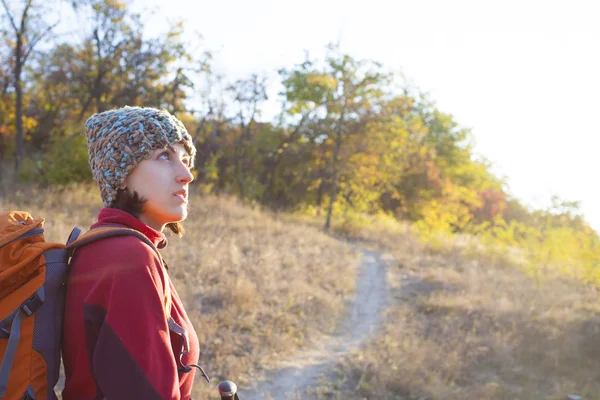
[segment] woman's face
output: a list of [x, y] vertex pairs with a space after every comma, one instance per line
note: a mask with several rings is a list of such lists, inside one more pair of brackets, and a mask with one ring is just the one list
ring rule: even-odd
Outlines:
[[182, 145], [176, 144], [162, 149], [155, 149], [149, 158], [142, 161], [129, 173], [125, 181], [125, 185], [130, 192], [136, 191], [142, 199], [146, 200], [140, 220], [157, 231], [162, 231], [167, 223], [183, 221], [187, 216], [188, 194], [188, 185], [193, 180], [193, 176], [188, 168], [190, 164], [190, 158]]

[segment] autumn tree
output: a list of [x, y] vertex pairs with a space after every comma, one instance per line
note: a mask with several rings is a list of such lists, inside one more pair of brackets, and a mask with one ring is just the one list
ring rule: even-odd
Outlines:
[[[315, 202], [319, 213], [326, 182], [326, 170], [322, 161], [325, 155], [322, 139], [321, 121], [325, 112], [325, 106], [330, 85], [330, 77], [318, 68], [316, 61], [311, 60], [307, 53], [305, 61], [289, 69], [282, 68], [278, 71], [281, 78], [284, 89], [281, 94], [282, 98], [282, 110], [279, 118], [280, 130], [274, 141], [272, 150], [266, 156], [263, 180], [267, 183], [266, 193], [278, 207], [282, 206], [281, 201], [291, 202], [290, 195], [294, 192], [288, 183], [299, 180], [287, 168], [302, 169], [304, 182], [300, 185], [304, 194], [302, 201], [310, 202], [306, 197], [306, 192], [316, 189], [316, 197]], [[293, 167], [285, 168], [288, 163], [293, 160]], [[304, 164], [309, 164], [304, 169], [300, 166]]]
[[23, 157], [24, 147], [23, 108], [23, 76], [24, 69], [28, 60], [38, 43], [46, 37], [58, 23], [48, 24], [43, 17], [47, 12], [46, 3], [32, 0], [26, 0], [22, 2], [22, 10], [18, 11], [11, 8], [6, 0], [1, 0], [9, 26], [8, 30], [10, 33], [9, 38], [12, 49], [12, 55], [10, 63], [12, 79], [16, 95], [15, 102], [16, 147], [15, 154], [15, 170], [18, 170], [21, 161]]
[[200, 182], [207, 186], [214, 187], [218, 180], [219, 175], [215, 163], [219, 159], [218, 153], [220, 149], [218, 141], [219, 135], [223, 133], [225, 126], [229, 122], [226, 112], [227, 105], [225, 99], [226, 87], [223, 76], [214, 72], [211, 68], [210, 63], [211, 55], [207, 51], [205, 61], [200, 63], [198, 72], [202, 72], [203, 81], [195, 85], [196, 93], [195, 97], [199, 99], [195, 105], [188, 108], [188, 112], [193, 115], [197, 122], [194, 131], [194, 143], [197, 149], [196, 159], [197, 183]]
[[12, 97], [10, 92], [12, 78], [11, 80], [10, 60], [12, 56], [12, 52], [10, 47], [7, 42], [6, 33], [0, 30], [0, 117], [0, 155], [4, 155], [8, 150], [9, 139], [12, 137], [10, 126], [12, 121], [14, 126], [13, 110], [14, 109]]
[[[30, 130], [33, 162], [27, 167], [37, 172], [37, 177], [48, 183], [67, 180], [83, 180], [88, 178], [87, 168], [83, 168], [86, 154], [85, 140], [81, 138], [84, 119], [92, 113], [126, 105], [147, 106], [166, 108], [183, 119], [188, 120], [185, 101], [188, 95], [185, 89], [193, 85], [189, 74], [195, 60], [204, 58], [204, 53], [194, 56], [184, 53], [185, 47], [182, 39], [183, 29], [182, 24], [175, 24], [166, 34], [148, 38], [144, 33], [140, 16], [128, 10], [126, 2], [89, 0], [84, 2], [77, 2], [77, 10], [82, 20], [90, 22], [84, 28], [84, 41], [63, 43], [35, 54], [28, 73], [28, 83], [30, 90], [28, 109], [34, 118], [35, 124]], [[80, 164], [69, 162], [65, 150], [83, 160]]]
[[239, 193], [242, 198], [248, 195], [247, 191], [253, 187], [252, 182], [249, 182], [248, 170], [250, 169], [253, 161], [250, 151], [253, 148], [252, 141], [258, 127], [257, 119], [260, 115], [260, 106], [267, 98], [266, 90], [267, 86], [267, 82], [266, 77], [261, 77], [256, 74], [252, 74], [250, 78], [237, 80], [227, 88], [233, 100], [232, 108], [233, 107], [231, 120], [233, 124], [237, 125], [237, 134], [233, 144], [232, 162], [235, 169], [235, 178]]
[[296, 70], [288, 72], [288, 78], [285, 84], [288, 100], [294, 99], [296, 103], [295, 110], [312, 110], [317, 113], [321, 112], [316, 136], [312, 139], [325, 147], [329, 147], [328, 156], [329, 205], [325, 225], [326, 231], [330, 228], [333, 209], [339, 189], [340, 154], [350, 135], [361, 133], [360, 125], [365, 123], [365, 118], [373, 112], [374, 105], [383, 95], [387, 76], [380, 72], [380, 65], [367, 60], [357, 60], [347, 54], [341, 54], [338, 47], [330, 44], [324, 65], [320, 67], [315, 63], [308, 60], [297, 66]]

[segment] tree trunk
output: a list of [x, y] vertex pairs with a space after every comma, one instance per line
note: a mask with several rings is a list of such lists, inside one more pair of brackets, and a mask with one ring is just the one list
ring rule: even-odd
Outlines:
[[22, 38], [19, 34], [17, 41], [15, 52], [15, 72], [14, 77], [15, 81], [16, 101], [16, 142], [15, 165], [15, 171], [18, 175], [19, 166], [23, 157], [24, 143], [24, 137], [22, 115], [23, 114], [22, 107], [22, 90], [21, 75], [23, 64], [23, 59], [22, 55], [23, 47]]
[[[235, 178], [239, 191], [239, 195], [243, 200], [245, 196], [245, 181], [243, 175], [243, 169], [242, 165], [243, 159], [243, 152], [237, 149], [234, 151], [235, 159]], [[240, 147], [239, 143], [236, 147]]]
[[199, 149], [196, 154], [195, 167], [198, 173], [197, 183], [205, 182], [206, 178], [206, 165], [210, 157], [213, 153], [214, 142], [220, 128], [220, 125], [215, 125], [212, 129], [212, 131], [209, 137], [203, 145], [204, 146], [200, 146], [199, 139], [206, 119], [202, 119], [201, 125], [196, 131], [196, 136], [194, 140], [194, 144], [197, 149]]
[[246, 181], [246, 172], [244, 167], [245, 155], [245, 151], [246, 139], [249, 135], [248, 134], [249, 129], [249, 124], [247, 125], [242, 122], [240, 125], [240, 137], [236, 140], [234, 149], [235, 163], [235, 179], [237, 183], [239, 190], [239, 196], [244, 200], [246, 193], [245, 189]]
[[316, 203], [317, 209], [316, 207], [317, 217], [321, 217], [321, 208], [325, 183], [325, 179], [324, 175], [326, 174], [321, 173], [321, 180], [317, 193]]
[[[333, 209], [334, 204], [336, 200], [337, 192], [337, 172], [339, 153], [342, 144], [343, 126], [340, 126], [337, 136], [336, 141], [333, 157], [332, 168], [332, 179], [330, 195], [330, 201], [325, 225], [324, 230], [329, 231], [331, 223], [331, 220]], [[343, 119], [343, 112], [342, 117]]]
[[[82, 108], [78, 117], [78, 122], [81, 122], [88, 109], [91, 105], [94, 100], [96, 103], [96, 112], [99, 113], [105, 111], [102, 103], [101, 98], [105, 90], [103, 82], [104, 77], [107, 72], [103, 69], [102, 65], [99, 69], [98, 73], [94, 79], [93, 85], [90, 91], [89, 96]], [[104, 62], [102, 59], [100, 62]]]

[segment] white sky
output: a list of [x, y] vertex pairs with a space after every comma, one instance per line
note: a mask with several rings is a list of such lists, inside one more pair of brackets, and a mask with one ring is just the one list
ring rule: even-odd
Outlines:
[[600, 232], [600, 184], [596, 179], [600, 146], [600, 96], [600, 0], [568, 1], [506, 0], [502, 1], [430, 0], [395, 1], [389, 0], [312, 0], [294, 1], [274, 0], [196, 1], [174, 0], [144, 0], [141, 7], [158, 10], [147, 26], [155, 26], [157, 31], [164, 31], [166, 18], [172, 21], [182, 19], [191, 38], [196, 31], [204, 35], [204, 49], [213, 50], [217, 69], [230, 79], [247, 77], [252, 72], [264, 72], [274, 77], [277, 68], [289, 67], [303, 60], [305, 50], [322, 59], [326, 43], [340, 41], [342, 50], [357, 58], [368, 58], [382, 62], [387, 69], [404, 73], [416, 86], [428, 93], [442, 111], [453, 114], [460, 125], [472, 128], [477, 152], [493, 162], [495, 174], [507, 177], [510, 192], [527, 204], [538, 207], [547, 206], [554, 193], [564, 200], [579, 200], [586, 219]]

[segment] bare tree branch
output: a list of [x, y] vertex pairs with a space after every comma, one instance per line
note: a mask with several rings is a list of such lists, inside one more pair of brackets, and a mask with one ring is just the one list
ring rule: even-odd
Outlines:
[[48, 27], [45, 31], [40, 34], [35, 36], [31, 41], [31, 42], [23, 54], [23, 62], [25, 62], [31, 53], [38, 42], [48, 33], [59, 24], [60, 20], [53, 24], [54, 25]]
[[6, 3], [5, 0], [1, 0], [4, 7], [9, 18], [11, 24], [16, 34], [17, 32], [18, 34], [18, 29], [14, 21], [14, 19], [10, 12]]
[[21, 20], [21, 27], [20, 32], [17, 32], [17, 36], [22, 35], [26, 32], [26, 23], [28, 15], [27, 15], [32, 2], [32, 0], [28, 0], [26, 4], [25, 8], [24, 8]]

